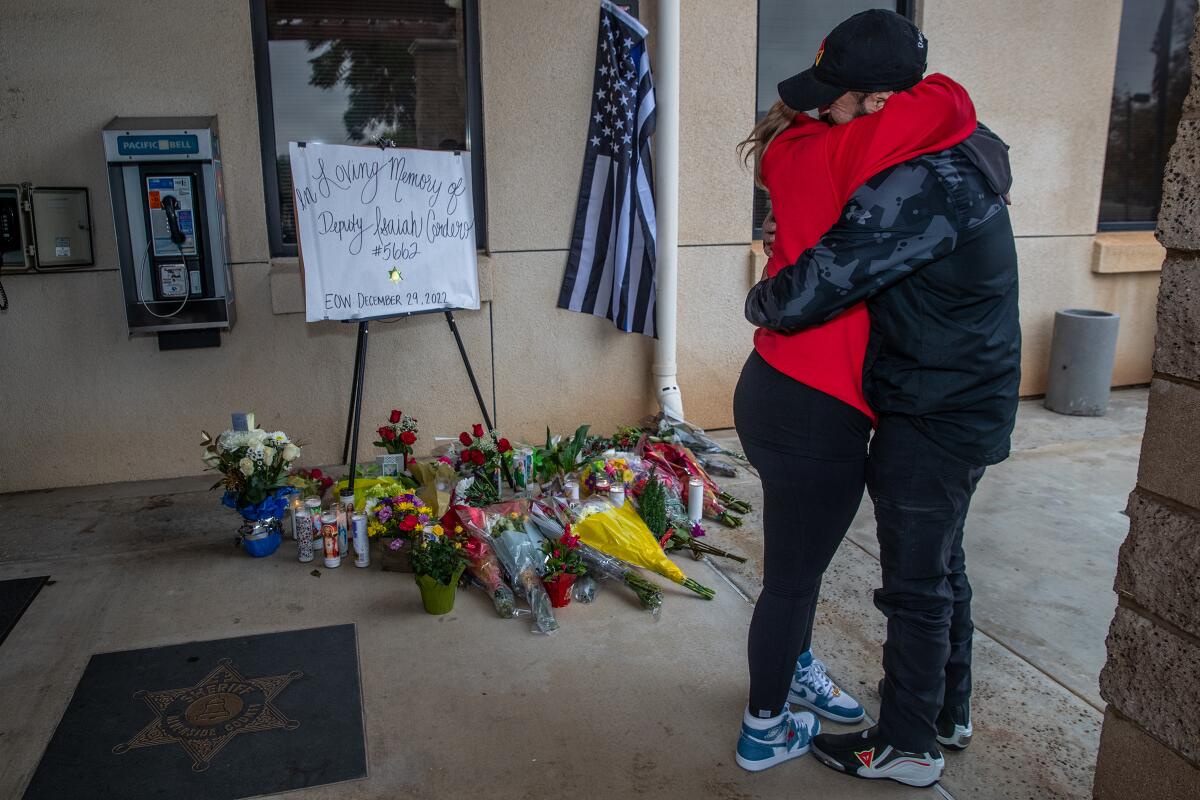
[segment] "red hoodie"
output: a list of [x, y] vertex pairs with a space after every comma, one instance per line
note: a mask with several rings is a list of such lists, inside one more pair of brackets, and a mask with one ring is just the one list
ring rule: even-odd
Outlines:
[[[946, 149], [966, 139], [976, 129], [975, 109], [965, 89], [944, 75], [933, 74], [908, 91], [894, 94], [880, 111], [834, 127], [802, 114], [768, 146], [761, 163], [761, 177], [769, 192], [778, 230], [767, 269], [771, 277], [794, 262], [834, 225], [853, 192], [875, 173], [919, 155]], [[858, 304], [826, 324], [789, 335], [758, 328], [754, 339], [756, 351], [775, 369], [811, 387], [846, 402], [874, 419], [862, 393], [862, 372], [870, 325], [865, 304]]]

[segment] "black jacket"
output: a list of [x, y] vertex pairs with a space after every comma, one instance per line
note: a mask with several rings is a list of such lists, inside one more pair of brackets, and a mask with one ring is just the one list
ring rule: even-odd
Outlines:
[[865, 398], [878, 413], [903, 415], [940, 446], [965, 462], [982, 467], [1007, 458], [1018, 398], [1020, 349], [1017, 255], [1004, 195], [1012, 183], [1005, 144], [982, 125], [966, 142], [946, 151], [921, 156], [872, 176], [851, 198], [838, 223], [795, 263], [752, 289], [746, 301], [746, 318], [755, 325], [788, 333], [825, 322], [860, 301], [867, 299], [871, 325], [864, 377]]

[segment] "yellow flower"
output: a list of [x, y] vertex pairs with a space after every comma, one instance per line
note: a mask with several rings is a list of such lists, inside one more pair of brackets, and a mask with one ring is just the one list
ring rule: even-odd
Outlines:
[[443, 535], [444, 531], [442, 526], [439, 524], [435, 524], [433, 527], [433, 533], [436, 535]]
[[454, 548], [457, 549], [461, 549], [462, 545], [458, 542], [454, 542]]
[[456, 525], [453, 531], [457, 534], [461, 534], [463, 531], [463, 529], [461, 525]]

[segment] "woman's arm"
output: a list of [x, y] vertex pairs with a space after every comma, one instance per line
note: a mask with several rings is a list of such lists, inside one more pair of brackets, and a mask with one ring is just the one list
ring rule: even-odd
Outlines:
[[922, 154], [943, 150], [962, 142], [975, 130], [977, 122], [973, 103], [963, 87], [945, 75], [935, 74], [926, 78], [911, 89], [891, 95], [882, 110], [859, 118], [845, 125], [834, 126], [826, 138], [827, 163], [832, 185], [838, 194], [838, 206], [843, 205], [854, 191], [870, 177], [884, 169]]

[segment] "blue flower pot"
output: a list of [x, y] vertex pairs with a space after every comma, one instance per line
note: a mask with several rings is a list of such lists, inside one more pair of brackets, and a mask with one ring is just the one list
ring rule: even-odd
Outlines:
[[271, 555], [277, 550], [281, 542], [282, 538], [279, 520], [273, 518], [268, 520], [252, 521], [246, 521], [239, 530], [240, 537], [243, 548], [248, 555], [258, 558]]

